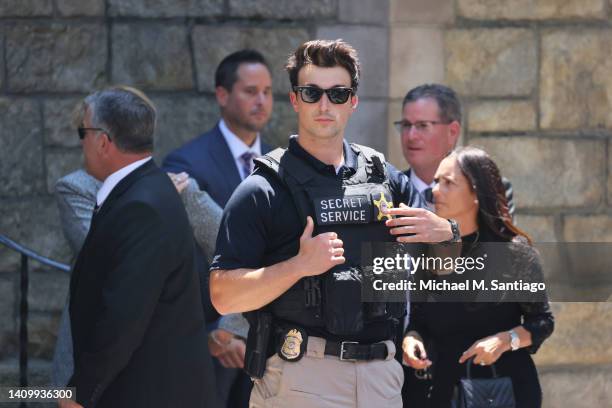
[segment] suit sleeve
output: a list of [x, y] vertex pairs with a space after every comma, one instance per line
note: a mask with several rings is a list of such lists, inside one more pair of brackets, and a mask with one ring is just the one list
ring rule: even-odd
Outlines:
[[210, 196], [207, 192], [200, 190], [197, 183], [194, 179], [190, 179], [188, 185], [181, 195], [189, 220], [194, 232], [195, 239], [209, 262], [211, 261], [214, 255], [216, 239], [220, 224], [222, 215], [222, 209]]
[[55, 191], [56, 199], [59, 211], [61, 224], [63, 232], [74, 254], [79, 252], [85, 240], [90, 226], [92, 214], [95, 204], [95, 196], [91, 196], [85, 192], [79, 190], [74, 186], [60, 179], [55, 186]]
[[108, 272], [102, 288], [102, 303], [94, 317], [94, 328], [82, 344], [79, 362], [69, 383], [77, 389], [77, 401], [88, 408], [95, 406], [100, 396], [109, 384], [127, 364], [135, 350], [139, 347], [158, 302], [168, 275], [180, 265], [181, 256], [178, 249], [183, 246], [174, 242], [167, 229], [161, 216], [150, 207], [142, 203], [135, 202], [127, 205], [114, 217], [105, 222], [104, 227], [112, 231], [112, 242], [101, 243], [100, 251], [106, 251], [108, 258]]
[[162, 170], [165, 172], [170, 172], [175, 173], [186, 172], [190, 175], [192, 171], [192, 167], [191, 163], [187, 160], [185, 156], [181, 154], [177, 151], [173, 151], [165, 158], [162, 164]]

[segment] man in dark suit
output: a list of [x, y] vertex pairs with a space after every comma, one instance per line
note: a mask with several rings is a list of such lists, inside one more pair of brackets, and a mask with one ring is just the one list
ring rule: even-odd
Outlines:
[[120, 88], [111, 88], [88, 96], [83, 101], [79, 125], [87, 172], [103, 183], [96, 195], [96, 205], [89, 232], [75, 263], [70, 286], [70, 312], [73, 337], [75, 369], [68, 386], [76, 387], [76, 402], [61, 400], [60, 407], [106, 408], [137, 407], [206, 407], [215, 397], [215, 386], [211, 360], [208, 352], [199, 281], [194, 264], [195, 258], [193, 235], [182, 201], [168, 176], [157, 167], [151, 158], [156, 114], [153, 105], [144, 94]]
[[[201, 189], [205, 191], [223, 208], [238, 185], [253, 169], [253, 159], [271, 151], [270, 147], [262, 141], [259, 133], [269, 121], [273, 104], [271, 75], [266, 61], [260, 53], [254, 50], [242, 50], [231, 54], [224, 58], [216, 69], [215, 77], [216, 97], [221, 113], [221, 118], [215, 127], [169, 154], [164, 161], [163, 167], [166, 171], [176, 173], [185, 172], [197, 181]], [[236, 322], [232, 328], [214, 326], [210, 327], [209, 346], [214, 359], [218, 390], [218, 396], [222, 406], [230, 408], [247, 407], [252, 382], [245, 374], [240, 372], [243, 366], [248, 323], [240, 314], [224, 320]]]
[[266, 61], [259, 52], [252, 50], [242, 50], [229, 55], [218, 65], [215, 75], [216, 99], [221, 111], [221, 118], [214, 128], [194, 139], [168, 155], [163, 163], [164, 170], [175, 173], [186, 172], [197, 181], [201, 189], [207, 191], [216, 202], [223, 208], [238, 184], [249, 174], [253, 167], [252, 159], [270, 151], [270, 147], [261, 141], [259, 133], [269, 121], [273, 104], [271, 75]]

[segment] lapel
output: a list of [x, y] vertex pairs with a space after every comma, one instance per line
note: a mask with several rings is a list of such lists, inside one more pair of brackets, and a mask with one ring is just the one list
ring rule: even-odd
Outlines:
[[216, 163], [216, 167], [221, 170], [224, 180], [224, 182], [218, 184], [220, 185], [224, 185], [228, 191], [228, 199], [229, 196], [242, 180], [235, 163], [235, 161], [229, 148], [217, 124], [214, 130], [214, 143], [211, 144], [210, 153], [211, 159]]
[[95, 231], [97, 226], [103, 217], [110, 209], [115, 201], [120, 197], [140, 178], [158, 169], [152, 158], [147, 162], [129, 174], [118, 183], [98, 210], [92, 217], [90, 228], [72, 269], [72, 273], [70, 285], [70, 293], [72, 294], [80, 276], [80, 264], [89, 251], [89, 246], [95, 245], [95, 242], [91, 242], [95, 237]]
[[262, 155], [264, 155], [270, 152], [272, 149], [268, 144], [263, 142], [263, 140], [262, 139], [261, 145], [261, 149]]

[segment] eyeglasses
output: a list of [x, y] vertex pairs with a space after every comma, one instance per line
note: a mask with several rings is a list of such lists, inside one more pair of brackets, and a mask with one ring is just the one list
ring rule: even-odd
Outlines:
[[401, 120], [393, 122], [393, 124], [398, 132], [401, 134], [405, 132], [408, 133], [413, 126], [416, 132], [422, 133], [426, 133], [430, 132], [435, 125], [447, 125], [452, 122], [430, 121], [419, 121], [412, 123], [408, 121]]
[[355, 92], [353, 88], [347, 87], [336, 87], [325, 89], [315, 86], [294, 86], [293, 91], [300, 94], [302, 101], [308, 103], [315, 103], [319, 101], [324, 93], [326, 94], [330, 102], [334, 104], [342, 104], [346, 103], [350, 96]]
[[83, 140], [85, 138], [87, 131], [97, 131], [104, 132], [111, 141], [111, 139], [109, 134], [105, 129], [99, 128], [94, 128], [80, 127], [78, 128], [77, 129], [78, 135], [80, 140]]

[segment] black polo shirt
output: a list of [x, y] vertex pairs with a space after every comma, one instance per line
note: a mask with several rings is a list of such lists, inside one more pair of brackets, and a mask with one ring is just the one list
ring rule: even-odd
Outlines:
[[[225, 207], [216, 244], [216, 254], [211, 265], [211, 270], [229, 270], [241, 268], [259, 268], [265, 266], [263, 260], [272, 258], [280, 260], [285, 260], [297, 254], [299, 250], [299, 240], [306, 221], [300, 219], [289, 190], [275, 176], [258, 169], [238, 186]], [[323, 163], [304, 150], [297, 141], [297, 137], [291, 136], [288, 148], [291, 152], [325, 176], [349, 178], [356, 172], [357, 156], [345, 140], [344, 144], [344, 164], [337, 173], [334, 166]], [[385, 163], [387, 169], [395, 207], [401, 202], [414, 207], [422, 207], [421, 197], [406, 176], [389, 163]]]

